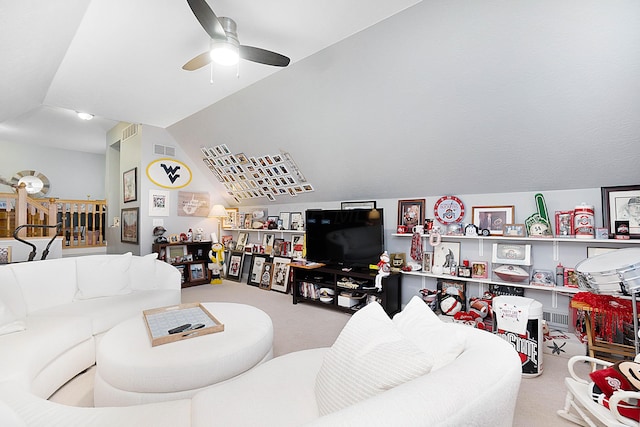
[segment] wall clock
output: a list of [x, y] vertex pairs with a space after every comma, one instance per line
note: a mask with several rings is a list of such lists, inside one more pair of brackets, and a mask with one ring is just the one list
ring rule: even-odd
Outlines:
[[23, 183], [26, 185], [26, 191], [30, 196], [37, 197], [42, 197], [48, 193], [50, 189], [50, 180], [43, 174], [33, 170], [24, 170], [16, 173], [10, 180], [11, 184], [16, 187]]
[[460, 222], [464, 216], [464, 205], [460, 199], [454, 196], [443, 196], [434, 204], [434, 214], [436, 219], [443, 224], [450, 224], [456, 222]]

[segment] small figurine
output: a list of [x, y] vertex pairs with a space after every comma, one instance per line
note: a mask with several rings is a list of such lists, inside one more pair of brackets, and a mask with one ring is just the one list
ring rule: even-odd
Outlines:
[[222, 276], [221, 272], [224, 264], [224, 248], [222, 244], [216, 242], [212, 244], [211, 249], [208, 254], [211, 261], [208, 266], [211, 271], [211, 279], [210, 284], [222, 284]]
[[382, 291], [382, 279], [390, 275], [390, 258], [388, 252], [384, 251], [380, 256], [380, 260], [377, 264], [378, 268], [378, 273], [375, 278], [375, 286], [378, 291]]

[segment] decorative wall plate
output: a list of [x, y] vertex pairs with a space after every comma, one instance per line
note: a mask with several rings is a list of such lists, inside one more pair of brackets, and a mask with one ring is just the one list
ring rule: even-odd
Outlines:
[[436, 219], [443, 224], [448, 224], [462, 221], [465, 212], [464, 205], [460, 199], [455, 196], [443, 196], [434, 204], [434, 214]]
[[11, 184], [17, 186], [23, 182], [26, 186], [26, 190], [29, 195], [35, 197], [42, 197], [48, 193], [50, 189], [50, 181], [45, 175], [34, 170], [24, 170], [16, 173], [11, 179]]

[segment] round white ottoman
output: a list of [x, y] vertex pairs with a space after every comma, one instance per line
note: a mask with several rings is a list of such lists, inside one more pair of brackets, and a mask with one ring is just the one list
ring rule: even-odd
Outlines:
[[119, 324], [106, 333], [100, 342], [97, 350], [94, 395], [94, 406], [123, 406], [188, 398], [206, 387], [241, 374], [273, 357], [273, 325], [270, 317], [263, 311], [249, 305], [229, 303], [202, 303], [211, 314], [224, 324], [224, 331], [152, 347], [142, 314]]

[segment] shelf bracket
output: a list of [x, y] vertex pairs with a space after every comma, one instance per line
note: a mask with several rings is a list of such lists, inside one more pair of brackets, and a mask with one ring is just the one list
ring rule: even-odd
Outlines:
[[552, 295], [551, 296], [552, 307], [553, 309], [557, 309], [558, 307], [558, 297], [557, 292], [551, 292]]
[[483, 250], [484, 248], [483, 239], [478, 239], [478, 256], [480, 257], [484, 256]]
[[553, 248], [553, 259], [554, 261], [558, 261], [559, 259], [559, 245], [557, 240], [555, 240], [552, 242]]

